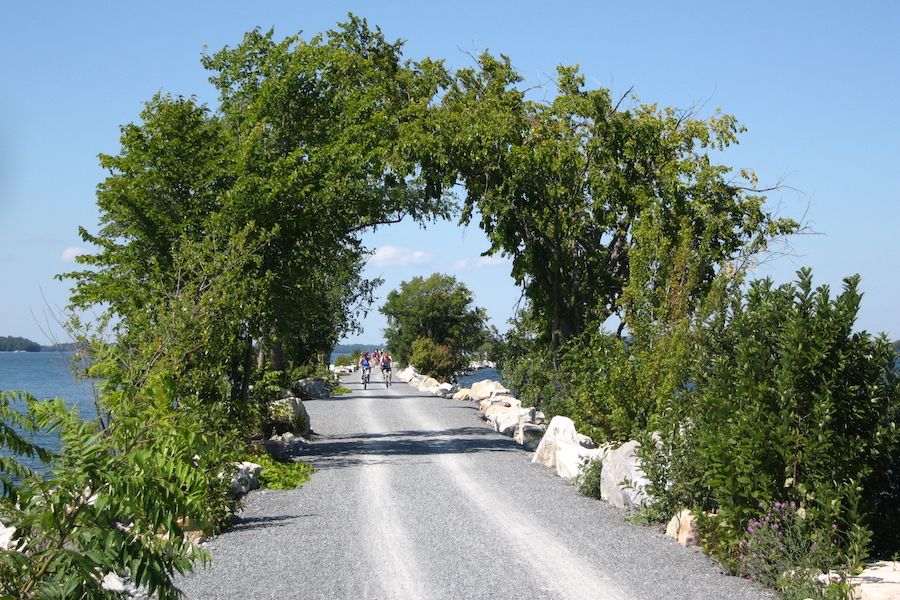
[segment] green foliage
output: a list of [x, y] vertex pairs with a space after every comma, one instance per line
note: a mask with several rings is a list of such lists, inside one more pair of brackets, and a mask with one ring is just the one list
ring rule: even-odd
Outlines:
[[867, 548], [884, 555], [897, 548], [899, 435], [896, 425], [900, 404], [894, 366], [897, 357], [888, 340], [852, 331], [859, 304], [858, 277], [846, 278], [843, 292], [833, 300], [826, 285], [813, 290], [811, 272], [803, 270], [797, 282], [775, 288], [770, 280], [754, 282], [743, 301], [733, 303], [728, 324], [709, 340], [709, 347], [697, 363], [691, 392], [680, 407], [663, 418], [658, 455], [647, 455], [648, 475], [656, 481], [652, 491], [666, 502], [680, 501], [718, 515], [706, 521], [709, 546], [727, 563], [734, 565], [741, 533], [750, 519], [757, 518], [759, 505], [793, 502], [804, 509], [810, 528], [821, 531], [836, 524], [839, 542], [834, 560], [852, 565], [864, 558]]
[[439, 345], [427, 338], [417, 338], [411, 345], [412, 354], [409, 361], [419, 372], [443, 381], [452, 381], [466, 366], [467, 362], [465, 358], [454, 352], [452, 348], [446, 345]]
[[578, 488], [580, 493], [588, 497], [593, 498], [598, 500], [602, 499], [601, 490], [602, 460], [596, 460], [587, 459], [583, 461], [581, 473], [575, 478], [573, 482]]
[[[401, 364], [417, 364], [412, 361], [413, 344], [417, 339], [424, 338], [439, 346], [449, 346], [451, 354], [459, 354], [478, 349], [486, 339], [485, 314], [484, 309], [472, 307], [473, 295], [466, 287], [450, 275], [434, 274], [427, 279], [416, 277], [409, 281], [402, 282], [399, 289], [391, 291], [379, 311], [387, 317], [388, 326], [384, 331], [387, 348], [397, 362]], [[445, 372], [449, 366], [440, 368]]]
[[218, 531], [233, 508], [224, 501], [227, 484], [221, 476], [221, 459], [228, 460], [230, 443], [208, 435], [193, 414], [174, 408], [176, 398], [171, 381], [156, 380], [143, 387], [139, 397], [126, 398], [119, 392], [108, 397], [106, 408], [116, 413], [108, 428], [83, 420], [60, 401], [28, 402], [28, 419], [46, 431], [58, 433], [63, 447], [46, 477], [31, 475], [17, 482], [15, 492], [0, 501], [0, 519], [16, 529], [14, 539], [17, 551], [0, 553], [0, 588], [4, 597], [27, 598], [108, 597], [101, 587], [101, 578], [108, 573], [129, 574], [136, 584], [165, 599], [179, 596], [172, 577], [192, 569], [194, 562], [207, 557], [191, 543], [187, 530]]
[[177, 374], [185, 393], [196, 393], [201, 402], [216, 402], [224, 380], [236, 415], [247, 411], [248, 392], [263, 368], [287, 373], [316, 361], [345, 333], [356, 330], [358, 306], [369, 305], [375, 284], [361, 277], [366, 253], [359, 240], [362, 231], [410, 217], [420, 222], [449, 216], [452, 206], [437, 189], [427, 193], [415, 179], [416, 165], [397, 148], [404, 134], [398, 124], [432, 102], [442, 69], [438, 64], [411, 65], [401, 62], [401, 42], [389, 43], [363, 20], [353, 17], [338, 30], [306, 41], [295, 35], [277, 43], [271, 33], [249, 32], [241, 43], [202, 58], [221, 96], [216, 110], [186, 98], [156, 95], [141, 114], [142, 122], [122, 127], [120, 154], [101, 156], [101, 164], [111, 174], [98, 187], [101, 229], [80, 234], [100, 251], [78, 258], [88, 269], [65, 275], [76, 282], [71, 304], [79, 309], [103, 305], [117, 323], [117, 342], [140, 356], [144, 371], [158, 364]]
[[[34, 397], [27, 393], [14, 391], [6, 392], [0, 390], [0, 450], [0, 484], [3, 497], [15, 501], [17, 487], [16, 480], [33, 474], [29, 468], [21, 464], [19, 457], [36, 458], [46, 465], [52, 458], [52, 453], [29, 440], [27, 436], [40, 430], [40, 426], [26, 408], [35, 402]], [[17, 411], [16, 406], [22, 407]]]
[[540, 338], [556, 362], [565, 341], [581, 335], [619, 310], [619, 301], [629, 278], [631, 250], [637, 244], [643, 222], [652, 221], [665, 238], [674, 238], [686, 225], [693, 248], [707, 262], [696, 270], [699, 285], [712, 281], [719, 263], [763, 248], [770, 237], [795, 230], [796, 222], [776, 219], [763, 209], [764, 197], [751, 193], [756, 177], [742, 170], [751, 186], [734, 185], [729, 168], [712, 164], [708, 154], [733, 144], [744, 129], [732, 116], [718, 112], [710, 118], [699, 118], [689, 111], [641, 104], [624, 110], [607, 89], [585, 89], [585, 78], [573, 67], [559, 67], [555, 94], [550, 102], [530, 101], [517, 85], [523, 81], [505, 56], [499, 59], [486, 53], [479, 56], [477, 67], [455, 72], [432, 120], [419, 123], [431, 136], [429, 147], [438, 154], [424, 166], [426, 175], [443, 178], [444, 186], [460, 182], [466, 189], [465, 222], [480, 214], [480, 224], [491, 241], [490, 253], [501, 253], [512, 257], [512, 275], [521, 284], [535, 314], [540, 318]]
[[550, 355], [537, 339], [539, 326], [532, 313], [526, 310], [520, 310], [515, 319], [510, 322], [512, 326], [492, 347], [492, 360], [496, 361], [503, 381], [522, 401], [525, 406], [541, 407], [551, 417], [559, 397], [561, 388], [558, 378], [558, 374], [553, 367]]
[[265, 452], [252, 455], [248, 460], [262, 466], [259, 478], [261, 487], [271, 489], [285, 490], [298, 488], [304, 483], [308, 481], [313, 470], [312, 466], [306, 463], [290, 460], [277, 460]]
[[357, 363], [355, 363], [352, 356], [347, 354], [337, 355], [334, 362], [335, 367], [348, 366], [352, 366]]

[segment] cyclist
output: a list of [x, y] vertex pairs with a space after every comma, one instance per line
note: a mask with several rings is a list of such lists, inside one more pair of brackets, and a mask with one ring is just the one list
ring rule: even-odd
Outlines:
[[360, 357], [358, 365], [361, 370], [361, 383], [365, 385], [368, 381], [371, 366], [370, 359], [369, 351], [365, 351]]
[[384, 380], [387, 386], [391, 386], [392, 366], [392, 359], [387, 351], [382, 351], [381, 355], [380, 364]]

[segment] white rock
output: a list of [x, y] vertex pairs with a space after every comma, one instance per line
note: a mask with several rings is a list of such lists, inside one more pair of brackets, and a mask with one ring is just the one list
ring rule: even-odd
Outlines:
[[892, 561], [878, 561], [867, 564], [861, 575], [850, 578], [850, 583], [856, 586], [852, 592], [854, 600], [900, 600], [900, 562]]
[[495, 431], [512, 438], [521, 425], [525, 423], [533, 423], [534, 408], [525, 408], [489, 407], [492, 408], [503, 408], [503, 412], [499, 411], [488, 415], [488, 419]]
[[396, 372], [394, 376], [398, 379], [403, 381], [408, 382], [414, 378], [418, 374], [413, 367], [410, 366]]
[[641, 445], [636, 441], [630, 441], [617, 448], [609, 451], [603, 459], [601, 478], [601, 497], [614, 506], [626, 509], [638, 509], [650, 500], [645, 490], [649, 482], [640, 466], [640, 460], [635, 453], [636, 448]]
[[529, 451], [533, 451], [538, 445], [544, 433], [544, 429], [541, 425], [535, 424], [522, 424], [517, 430], [514, 436], [515, 441]]
[[572, 479], [580, 475], [588, 462], [598, 460], [602, 460], [609, 448], [608, 446], [597, 448], [586, 448], [580, 444], [567, 441], [558, 441], [556, 448], [556, 452], [555, 459], [557, 475], [568, 480]]
[[500, 383], [492, 380], [482, 380], [472, 384], [471, 389], [472, 398], [476, 401], [489, 397], [494, 394], [502, 393], [503, 394], [508, 394], [509, 390]]
[[123, 581], [116, 573], [110, 572], [103, 577], [101, 584], [102, 589], [114, 592], [125, 592], [125, 586]]
[[259, 476], [263, 466], [251, 462], [245, 461], [243, 462], [234, 463], [235, 471], [231, 479], [231, 483], [230, 492], [233, 497], [239, 497], [244, 495], [253, 489], [259, 488]]
[[472, 399], [471, 394], [471, 390], [468, 388], [462, 388], [453, 395], [453, 399], [461, 401], [471, 401]]
[[12, 538], [17, 528], [10, 526], [9, 528], [0, 523], [0, 550], [11, 551], [17, 550], [12, 545]]
[[562, 416], [555, 416], [550, 422], [538, 446], [532, 459], [532, 463], [542, 464], [549, 467], [556, 467], [556, 452], [558, 441], [566, 441], [574, 443], [578, 443], [577, 438], [578, 434], [575, 428], [575, 424], [570, 418]]

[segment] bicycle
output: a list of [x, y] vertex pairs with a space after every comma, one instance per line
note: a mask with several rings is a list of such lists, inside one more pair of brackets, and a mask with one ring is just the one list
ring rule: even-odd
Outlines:
[[388, 368], [383, 368], [382, 372], [384, 381], [387, 387], [391, 387], [392, 370], [389, 366]]
[[367, 389], [367, 385], [370, 380], [370, 375], [371, 367], [362, 367], [362, 374], [361, 381], [364, 390]]

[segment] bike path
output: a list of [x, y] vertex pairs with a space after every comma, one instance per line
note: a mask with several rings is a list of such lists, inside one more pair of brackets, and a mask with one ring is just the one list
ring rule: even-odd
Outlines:
[[400, 381], [386, 388], [377, 371], [364, 391], [356, 374], [343, 378], [352, 394], [306, 402], [315, 436], [302, 459], [316, 467], [311, 481], [296, 491], [252, 491], [235, 527], [211, 542], [212, 563], [179, 583], [189, 599], [219, 600], [232, 598], [561, 599], [669, 600], [688, 599], [754, 600], [773, 597], [741, 579], [727, 576], [700, 552], [684, 548], [654, 529], [628, 524], [619, 510], [584, 496], [549, 469], [530, 463], [530, 453], [482, 424], [474, 404], [426, 395]]

